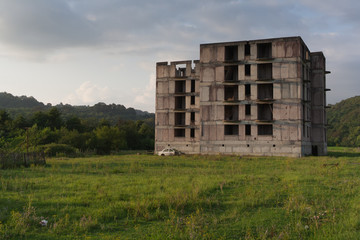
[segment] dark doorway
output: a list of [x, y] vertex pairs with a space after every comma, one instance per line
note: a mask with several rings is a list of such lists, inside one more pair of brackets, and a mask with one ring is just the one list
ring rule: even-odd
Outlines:
[[314, 145], [312, 147], [312, 155], [314, 156], [318, 156], [318, 146]]

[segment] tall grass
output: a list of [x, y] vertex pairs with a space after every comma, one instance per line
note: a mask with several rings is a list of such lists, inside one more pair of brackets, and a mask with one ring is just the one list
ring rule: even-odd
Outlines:
[[[0, 171], [0, 239], [360, 239], [360, 233], [360, 151], [333, 148], [328, 157], [286, 158], [267, 157], [199, 156], [163, 157], [143, 155], [127, 155], [71, 159], [63, 158], [49, 159], [46, 167], [38, 166]], [[40, 224], [41, 219], [48, 221], [46, 227]]]

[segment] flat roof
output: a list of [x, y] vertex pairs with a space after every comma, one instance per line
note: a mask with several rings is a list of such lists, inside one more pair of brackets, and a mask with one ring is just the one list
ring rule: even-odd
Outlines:
[[231, 41], [227, 42], [223, 42], [207, 43], [200, 44], [200, 46], [205, 45], [209, 45], [226, 44], [235, 44], [251, 42], [264, 42], [269, 41], [267, 42], [282, 40], [289, 40], [294, 39], [302, 41], [305, 44], [301, 37], [299, 36], [291, 36], [289, 37], [270, 38], [262, 39], [249, 40]]

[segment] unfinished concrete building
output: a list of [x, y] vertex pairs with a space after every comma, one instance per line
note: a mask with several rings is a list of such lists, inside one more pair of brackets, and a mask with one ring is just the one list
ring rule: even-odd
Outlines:
[[325, 58], [322, 52], [310, 52], [301, 37], [288, 37], [284, 38], [205, 44], [200, 44], [200, 60], [192, 61], [160, 62], [156, 64], [156, 102], [155, 153], [167, 147], [172, 147], [189, 154], [224, 154], [301, 157], [307, 155], [327, 155], [326, 126], [326, 79]]

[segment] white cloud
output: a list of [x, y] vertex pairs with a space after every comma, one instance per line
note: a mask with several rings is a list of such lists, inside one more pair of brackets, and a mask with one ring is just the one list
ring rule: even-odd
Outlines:
[[96, 103], [100, 101], [106, 101], [108, 98], [110, 94], [110, 90], [107, 86], [103, 87], [100, 87], [95, 84], [94, 84], [89, 81], [82, 83], [81, 85], [75, 92], [75, 93], [70, 94], [65, 100], [66, 103], [77, 104], [75, 105], [88, 104], [92, 104]]

